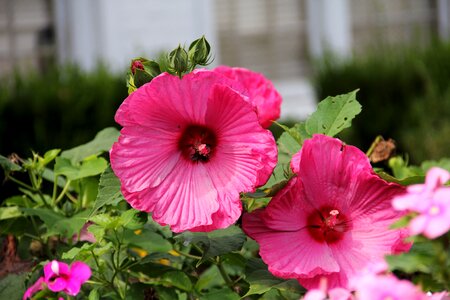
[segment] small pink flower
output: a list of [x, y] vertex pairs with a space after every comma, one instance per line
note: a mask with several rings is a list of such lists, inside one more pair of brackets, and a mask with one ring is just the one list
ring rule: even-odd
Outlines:
[[260, 124], [265, 128], [269, 127], [273, 121], [278, 119], [280, 116], [280, 109], [282, 100], [281, 96], [270, 81], [261, 74], [244, 68], [220, 66], [213, 70], [241, 83], [244, 88], [244, 94], [249, 95], [249, 100], [257, 109]]
[[424, 298], [423, 300], [450, 300], [450, 294], [446, 291], [441, 291], [443, 292], [438, 292], [434, 293], [428, 292]]
[[242, 208], [240, 198], [240, 192], [250, 192], [267, 181], [276, 163], [277, 157], [277, 148], [272, 134], [260, 126], [254, 107], [238, 92], [234, 88], [238, 83], [216, 72], [205, 70], [198, 70], [180, 78], [166, 73], [161, 74], [135, 91], [122, 103], [115, 116], [116, 121], [123, 126], [119, 140], [113, 146], [110, 153], [111, 165], [115, 173], [120, 179], [122, 192], [126, 200], [136, 209], [152, 213], [153, 219], [161, 225], [170, 225], [173, 231], [209, 231], [230, 226], [240, 217]]
[[319, 288], [315, 289], [310, 289], [305, 295], [303, 299], [304, 300], [353, 300], [354, 298], [351, 292], [347, 289], [338, 287], [328, 290], [328, 283], [327, 278], [323, 277], [320, 280]]
[[395, 209], [400, 210], [408, 210], [417, 212], [420, 214], [412, 220], [409, 225], [410, 233], [416, 235], [421, 233], [431, 239], [438, 237], [446, 233], [450, 228], [450, 187], [443, 186], [450, 178], [450, 173], [443, 169], [435, 167], [427, 172], [425, 184], [412, 185], [407, 187], [407, 193], [394, 198], [392, 203]]
[[44, 278], [45, 277], [40, 277], [32, 286], [27, 289], [23, 296], [23, 300], [30, 299], [31, 299], [34, 294], [43, 289], [45, 285]]
[[421, 292], [419, 288], [415, 286], [410, 282], [406, 280], [399, 280], [393, 275], [378, 275], [368, 274], [357, 280], [357, 285], [355, 286], [357, 299], [360, 300], [387, 300], [385, 299], [394, 300], [423, 300], [425, 295]]
[[91, 276], [91, 272], [90, 267], [86, 264], [79, 261], [72, 263], [70, 267], [67, 264], [54, 260], [44, 266], [44, 280], [50, 290], [54, 292], [63, 292], [69, 295], [74, 296], [78, 294], [80, 290], [82, 284], [88, 280]]
[[320, 278], [327, 277], [329, 288], [346, 287], [349, 279], [368, 263], [380, 261], [385, 255], [407, 250], [411, 247], [402, 240], [406, 235], [405, 230], [390, 230], [388, 226], [403, 215], [391, 208], [391, 198], [404, 192], [404, 188], [398, 184], [388, 183], [375, 174], [366, 155], [356, 147], [345, 145], [340, 140], [322, 135], [314, 135], [313, 139], [306, 140], [300, 152], [293, 157], [291, 164], [292, 168], [297, 175], [270, 202], [267, 207], [243, 216], [243, 230], [259, 243], [261, 256], [273, 274], [283, 278], [297, 278], [302, 285], [309, 289], [318, 287]]

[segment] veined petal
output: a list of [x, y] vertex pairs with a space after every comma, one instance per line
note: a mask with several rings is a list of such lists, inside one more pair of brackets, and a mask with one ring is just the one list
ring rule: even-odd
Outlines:
[[180, 159], [174, 169], [158, 187], [147, 189], [139, 194], [139, 200], [144, 203], [148, 201], [153, 204], [152, 211], [154, 220], [163, 225], [170, 224], [172, 231], [179, 232], [200, 226], [212, 225], [212, 214], [218, 211], [219, 207], [217, 192], [212, 183], [210, 177], [203, 164], [199, 163], [194, 165], [188, 161]]
[[284, 278], [311, 278], [317, 275], [325, 275], [334, 272], [338, 272], [340, 268], [335, 259], [329, 247], [325, 244], [316, 242], [309, 234], [306, 229], [294, 231], [277, 231], [267, 227], [265, 223], [264, 214], [264, 210], [258, 210], [249, 214], [244, 214], [243, 219], [243, 228], [246, 233], [260, 244], [260, 254], [265, 263], [269, 265], [269, 271], [275, 275]]
[[[258, 123], [258, 119], [253, 107], [250, 103], [246, 102], [242, 95], [224, 85], [216, 85], [213, 89], [208, 104], [208, 109], [206, 117], [206, 123], [218, 133], [219, 145], [217, 149], [217, 161], [227, 160], [223, 165], [227, 167], [227, 177], [233, 180], [233, 184], [242, 184], [248, 187], [245, 189], [241, 189], [241, 191], [252, 191], [257, 186], [263, 185], [268, 179], [276, 164], [277, 150], [274, 138], [270, 132], [262, 128]], [[256, 179], [250, 178], [242, 182], [242, 175], [246, 176], [257, 176]], [[246, 168], [251, 172], [239, 172], [241, 165]]]
[[373, 172], [367, 156], [357, 148], [353, 146], [346, 145], [340, 140], [323, 135], [315, 134], [313, 138], [305, 141], [301, 150], [301, 157], [299, 168], [299, 176], [303, 182], [305, 188], [305, 192], [308, 198], [315, 199], [316, 207], [325, 206], [338, 206], [345, 211], [349, 210], [350, 200], [355, 197], [355, 185], [360, 182], [355, 179], [362, 173]]
[[118, 142], [113, 145], [110, 155], [111, 165], [115, 173], [129, 192], [135, 192], [158, 186], [174, 168], [180, 158], [181, 152], [179, 151], [177, 142], [178, 138], [177, 133], [169, 133], [162, 135], [155, 129], [145, 130], [141, 127], [129, 127], [122, 129]]

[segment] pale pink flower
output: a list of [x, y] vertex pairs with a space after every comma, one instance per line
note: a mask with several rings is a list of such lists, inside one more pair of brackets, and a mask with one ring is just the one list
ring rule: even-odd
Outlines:
[[44, 277], [40, 277], [32, 286], [27, 289], [23, 296], [23, 300], [30, 299], [31, 299], [34, 294], [43, 289], [44, 289], [45, 286]]
[[310, 289], [304, 296], [303, 300], [353, 300], [354, 298], [350, 290], [343, 288], [338, 287], [328, 290], [328, 282], [327, 278], [323, 277], [320, 280], [319, 288], [314, 289]]
[[113, 145], [110, 155], [112, 168], [121, 181], [123, 196], [136, 209], [152, 213], [153, 219], [161, 225], [169, 224], [174, 232], [180, 232], [185, 230], [206, 231], [227, 227], [235, 222], [241, 214], [242, 207], [239, 195], [242, 192], [251, 192], [266, 182], [276, 164], [277, 156], [276, 144], [271, 133], [260, 126], [255, 109], [244, 96], [232, 88], [235, 82], [213, 71], [201, 70], [185, 75], [182, 79], [164, 72], [132, 93], [122, 104], [116, 114], [115, 120], [123, 126], [119, 140]]
[[263, 75], [259, 73], [243, 68], [223, 66], [219, 66], [213, 70], [237, 81], [243, 85], [244, 89], [243, 93], [249, 96], [249, 100], [257, 109], [260, 124], [265, 128], [269, 127], [273, 121], [278, 119], [280, 116], [280, 111], [282, 98], [271, 82]]
[[83, 262], [79, 261], [72, 263], [70, 267], [65, 263], [54, 260], [44, 266], [44, 281], [49, 289], [54, 292], [63, 292], [69, 295], [74, 296], [78, 294], [80, 290], [82, 284], [86, 282], [90, 278], [91, 274], [91, 270], [89, 266]]
[[450, 187], [443, 186], [450, 178], [450, 173], [443, 169], [434, 167], [427, 172], [425, 184], [420, 184], [412, 185], [407, 187], [407, 193], [394, 198], [392, 203], [395, 209], [400, 210], [408, 210], [420, 213], [410, 222], [409, 227], [411, 235], [416, 235], [421, 233], [431, 239], [438, 237], [446, 233], [450, 228]]
[[443, 291], [441, 292], [432, 293], [430, 292], [426, 293], [426, 295], [423, 300], [450, 300], [450, 295], [447, 291]]
[[270, 202], [267, 207], [243, 216], [243, 230], [259, 243], [261, 256], [273, 274], [283, 278], [297, 278], [300, 283], [308, 289], [317, 288], [321, 277], [327, 277], [329, 288], [347, 287], [348, 279], [368, 263], [380, 261], [384, 255], [407, 250], [411, 247], [402, 240], [406, 235], [405, 230], [390, 230], [389, 226], [403, 215], [392, 208], [391, 200], [394, 196], [404, 192], [404, 188], [398, 184], [386, 182], [374, 173], [366, 155], [356, 147], [345, 145], [340, 140], [322, 135], [314, 135], [314, 138], [305, 141], [301, 150], [293, 157], [291, 165], [296, 175]]
[[394, 300], [423, 300], [425, 296], [418, 287], [406, 280], [399, 280], [393, 275], [389, 274], [387, 275], [366, 275], [357, 280], [357, 285], [355, 286], [356, 292], [356, 296], [358, 300], [387, 300], [385, 299]]

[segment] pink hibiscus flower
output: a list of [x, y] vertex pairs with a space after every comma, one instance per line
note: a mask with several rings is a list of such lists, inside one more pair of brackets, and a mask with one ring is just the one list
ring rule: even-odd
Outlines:
[[446, 233], [450, 228], [450, 187], [443, 186], [450, 178], [450, 173], [443, 169], [435, 167], [431, 169], [427, 172], [425, 184], [412, 185], [407, 187], [407, 193], [394, 198], [392, 203], [395, 209], [400, 210], [412, 210], [420, 214], [412, 220], [409, 225], [410, 232], [413, 236], [422, 233], [428, 238], [433, 239]]
[[244, 93], [248, 96], [250, 101], [257, 109], [260, 124], [265, 128], [269, 127], [273, 121], [278, 119], [280, 116], [280, 109], [282, 100], [281, 96], [270, 81], [261, 74], [244, 68], [220, 66], [214, 69], [214, 71], [218, 72], [242, 84], [244, 88]]
[[388, 230], [389, 225], [403, 215], [393, 209], [390, 203], [393, 197], [404, 192], [404, 187], [393, 183], [387, 183], [374, 173], [366, 155], [357, 148], [343, 144], [340, 140], [322, 135], [316, 135], [305, 142], [301, 150], [292, 158], [291, 167], [297, 175], [272, 199], [267, 207], [243, 216], [243, 230], [259, 243], [261, 256], [273, 274], [283, 278], [297, 278], [300, 283], [308, 289], [317, 288], [321, 277], [327, 277], [329, 288], [346, 287], [349, 278], [368, 263], [379, 261], [386, 254], [395, 253], [409, 249], [410, 245], [404, 244], [403, 239], [406, 235], [405, 230]]
[[131, 94], [122, 104], [116, 114], [115, 120], [123, 126], [119, 140], [113, 145], [110, 155], [112, 168], [121, 181], [124, 198], [136, 209], [152, 213], [153, 220], [163, 225], [169, 224], [174, 232], [180, 232], [185, 230], [200, 231], [208, 231], [229, 226], [237, 220], [241, 213], [241, 205], [239, 193], [254, 191], [256, 187], [266, 182], [276, 164], [277, 154], [276, 144], [271, 133], [260, 126], [254, 107], [247, 101], [246, 97], [231, 88], [237, 83], [213, 71], [202, 70], [185, 75], [182, 79], [166, 73], [160, 75]]
[[72, 263], [70, 267], [65, 263], [54, 260], [44, 266], [44, 281], [47, 285], [49, 289], [54, 292], [63, 292], [69, 295], [74, 296], [78, 294], [80, 290], [82, 284], [88, 280], [91, 275], [91, 271], [89, 266], [83, 262], [79, 261]]

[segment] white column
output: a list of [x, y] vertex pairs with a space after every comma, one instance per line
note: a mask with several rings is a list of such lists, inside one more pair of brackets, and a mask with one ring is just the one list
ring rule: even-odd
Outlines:
[[440, 38], [444, 40], [449, 40], [450, 38], [450, 1], [448, 0], [438, 0], [437, 5], [438, 30]]
[[349, 5], [349, 0], [307, 0], [307, 13], [309, 49], [312, 56], [319, 57], [328, 51], [336, 55], [343, 57], [347, 57], [351, 55], [352, 45], [352, 36], [351, 9]]

